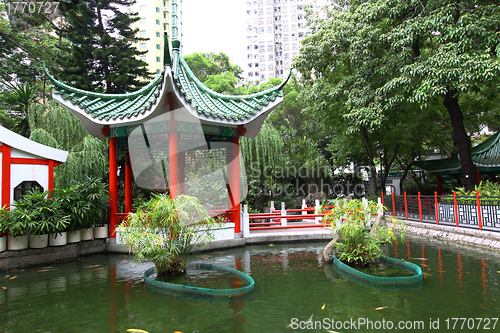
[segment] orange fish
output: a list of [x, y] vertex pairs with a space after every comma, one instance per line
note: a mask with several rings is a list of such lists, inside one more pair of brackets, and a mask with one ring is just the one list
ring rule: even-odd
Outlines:
[[90, 266], [88, 267], [90, 268], [97, 267], [101, 265], [92, 265]]
[[385, 307], [379, 307], [374, 310], [381, 310], [387, 308], [387, 306], [383, 306]]
[[105, 268], [98, 268], [96, 269], [93, 270], [96, 271], [104, 269]]
[[482, 307], [480, 308], [487, 309], [487, 308], [483, 306], [479, 306]]
[[10, 280], [17, 278], [17, 276], [13, 276], [15, 277], [11, 277]]
[[204, 257], [202, 258], [204, 259], [208, 259], [210, 258]]

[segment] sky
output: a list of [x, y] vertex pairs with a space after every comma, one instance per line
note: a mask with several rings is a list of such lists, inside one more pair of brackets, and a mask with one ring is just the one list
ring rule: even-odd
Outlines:
[[196, 52], [213, 52], [218, 53], [223, 52], [229, 56], [233, 64], [237, 64], [244, 68], [246, 52], [246, 0], [183, 0], [182, 10], [183, 12], [182, 20], [183, 24], [183, 54], [186, 55]]

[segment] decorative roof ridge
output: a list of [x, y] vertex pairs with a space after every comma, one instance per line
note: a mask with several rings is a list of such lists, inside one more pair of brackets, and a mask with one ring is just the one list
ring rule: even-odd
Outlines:
[[67, 90], [73, 93], [82, 94], [96, 98], [101, 98], [104, 100], [111, 100], [109, 99], [121, 100], [127, 98], [135, 97], [141, 95], [146, 92], [148, 92], [160, 83], [163, 79], [165, 69], [162, 70], [149, 84], [142, 88], [133, 92], [126, 93], [122, 94], [115, 94], [99, 93], [91, 92], [76, 88], [70, 86], [59, 81], [52, 76], [48, 71], [46, 67], [45, 62], [42, 62], [43, 68], [46, 74], [51, 81], [57, 86], [65, 90]]
[[498, 131], [490, 137], [488, 138], [471, 149], [472, 153], [472, 155], [476, 155], [481, 154], [493, 148], [498, 142], [500, 138], [500, 131]]
[[173, 60], [172, 69], [174, 73], [174, 77], [177, 81], [179, 75], [178, 71], [181, 66], [189, 77], [189, 79], [195, 83], [199, 89], [213, 97], [219, 98], [226, 101], [259, 98], [265, 97], [265, 96], [275, 92], [281, 91], [286, 84], [289, 80], [293, 71], [291, 70], [286, 80], [276, 86], [264, 91], [253, 94], [247, 95], [226, 95], [218, 93], [212, 90], [205, 85], [197, 78], [189, 67], [186, 62], [180, 54], [178, 47], [174, 46], [173, 49]]

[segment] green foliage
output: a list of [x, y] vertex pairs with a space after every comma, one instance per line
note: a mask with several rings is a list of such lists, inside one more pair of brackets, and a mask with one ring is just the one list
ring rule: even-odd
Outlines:
[[[231, 78], [231, 82], [234, 79], [236, 80], [235, 84], [242, 79], [241, 74], [244, 71], [237, 65], [232, 65], [230, 62], [230, 58], [225, 54], [221, 52], [220, 54], [212, 53], [199, 53], [197, 52], [183, 57], [195, 76], [203, 83], [212, 76], [212, 82], [215, 82], [214, 76], [221, 78]], [[226, 73], [228, 75], [219, 76], [219, 75]], [[208, 86], [216, 91], [213, 87]]]
[[476, 185], [474, 190], [472, 191], [466, 191], [464, 188], [458, 187], [455, 190], [458, 196], [476, 196], [476, 192], [479, 192], [479, 196], [483, 197], [486, 196], [500, 197], [500, 184], [491, 182], [489, 181], [481, 181], [479, 185]]
[[146, 85], [151, 76], [147, 69], [147, 64], [137, 57], [146, 53], [138, 51], [132, 44], [146, 39], [137, 36], [138, 28], [132, 30], [130, 26], [140, 18], [131, 14], [124, 8], [131, 4], [132, 0], [107, 0], [101, 1], [83, 0], [75, 7], [68, 10], [65, 14], [65, 27], [59, 31], [60, 36], [70, 41], [70, 46], [61, 48], [68, 54], [58, 58], [61, 70], [57, 78], [83, 90], [111, 93], [125, 93]]
[[68, 110], [52, 101], [44, 105], [37, 105], [29, 109], [30, 126], [32, 129], [30, 139], [36, 142], [41, 143], [59, 149], [65, 150], [69, 152], [66, 162], [55, 168], [54, 182], [57, 187], [68, 186], [73, 182], [82, 182], [86, 181], [87, 177], [99, 178], [103, 179], [108, 171], [107, 143], [88, 134], [86, 130], [78, 119]]
[[[332, 228], [332, 233], [339, 233], [339, 241], [335, 244], [339, 251], [337, 255], [339, 259], [353, 265], [365, 265], [382, 254], [381, 245], [398, 240], [394, 228], [377, 226], [376, 232], [373, 236], [370, 232], [371, 222], [373, 219], [370, 214], [375, 214], [383, 208], [373, 201], [368, 201], [364, 202], [357, 199], [350, 200], [340, 199], [336, 199], [327, 203], [328, 206], [335, 206], [330, 211], [323, 210], [327, 215], [323, 218]], [[401, 224], [397, 219], [391, 222]], [[403, 239], [404, 228], [402, 228], [401, 235]]]
[[23, 196], [19, 201], [15, 203], [15, 207], [11, 213], [11, 225], [7, 227], [12, 235], [21, 234], [24, 224], [25, 232], [28, 232], [32, 235], [42, 235], [52, 233], [60, 233], [66, 231], [70, 223], [70, 216], [66, 214], [63, 208], [64, 203], [61, 197], [57, 196], [52, 196], [49, 191], [40, 192], [38, 191], [32, 191], [28, 194]]
[[155, 264], [158, 275], [175, 275], [183, 273], [188, 264], [188, 259], [191, 253], [213, 239], [213, 233], [218, 227], [218, 223], [208, 215], [204, 207], [197, 198], [181, 195], [173, 199], [166, 194], [159, 194], [146, 204], [144, 208], [138, 209], [136, 213], [130, 213], [126, 223], [117, 228], [122, 233], [128, 248], [133, 254], [135, 259], [140, 261], [150, 260]]
[[109, 205], [109, 197], [107, 187], [101, 180], [88, 177], [85, 181], [73, 184], [68, 187], [57, 188], [52, 192], [46, 191], [42, 192], [32, 191], [15, 203], [12, 211], [4, 207], [0, 210], [0, 229], [9, 231], [9, 235], [20, 236], [25, 234], [38, 235], [68, 231], [73, 231], [85, 228], [102, 225], [106, 216]]

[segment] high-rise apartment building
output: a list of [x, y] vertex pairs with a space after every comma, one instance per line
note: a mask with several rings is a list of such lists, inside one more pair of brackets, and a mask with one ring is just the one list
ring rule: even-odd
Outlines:
[[274, 78], [283, 78], [287, 76], [291, 67], [292, 59], [298, 55], [301, 40], [310, 34], [306, 24], [304, 6], [310, 4], [313, 0], [246, 0], [247, 31], [247, 63], [244, 69], [247, 82], [259, 83]]
[[139, 28], [139, 36], [149, 38], [149, 40], [140, 42], [135, 46], [141, 51], [149, 51], [146, 54], [141, 56], [141, 60], [147, 62], [149, 71], [154, 73], [158, 73], [163, 69], [164, 41], [163, 33], [167, 31], [169, 38], [169, 44], [174, 39], [182, 40], [182, 0], [149, 0], [147, 1], [137, 1], [134, 5], [130, 6], [130, 12], [136, 12], [141, 19], [132, 25], [132, 29]]

